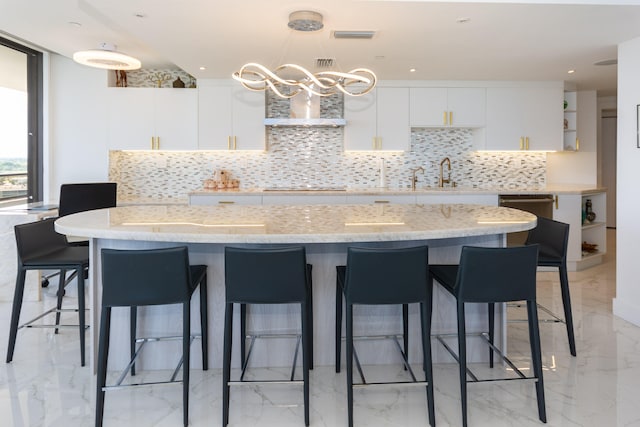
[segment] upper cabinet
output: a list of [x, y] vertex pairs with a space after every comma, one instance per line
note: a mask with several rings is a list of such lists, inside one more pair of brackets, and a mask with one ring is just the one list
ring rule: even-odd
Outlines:
[[109, 148], [113, 150], [147, 150], [151, 149], [170, 150], [190, 150], [197, 149], [197, 91], [193, 89], [141, 88], [109, 88], [108, 93], [108, 132]]
[[563, 150], [563, 87], [558, 85], [525, 87], [488, 87], [486, 94], [487, 98], [486, 123], [485, 133], [486, 137], [485, 146], [479, 149], [512, 151], [521, 150], [554, 151]]
[[206, 150], [265, 150], [265, 129], [264, 125], [265, 109], [265, 92], [256, 92], [248, 90], [238, 85], [212, 85], [202, 84], [200, 79], [198, 91], [198, 148]]
[[344, 142], [345, 150], [374, 150], [403, 151], [408, 149], [410, 140], [409, 111], [409, 88], [393, 88], [379, 87], [370, 93], [365, 95], [356, 97], [346, 96], [344, 100], [344, 115], [347, 123], [344, 133]]
[[459, 127], [476, 128], [485, 126], [486, 96], [486, 88], [436, 88], [410, 88], [410, 127]]

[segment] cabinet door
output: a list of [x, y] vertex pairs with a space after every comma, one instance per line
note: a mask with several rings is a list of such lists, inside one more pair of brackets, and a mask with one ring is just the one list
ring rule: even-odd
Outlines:
[[154, 122], [155, 132], [160, 150], [192, 150], [197, 149], [197, 91], [192, 89], [160, 89], [154, 91], [154, 101], [155, 109]]
[[224, 86], [200, 86], [198, 89], [198, 148], [205, 150], [226, 150], [230, 148], [232, 133], [232, 115], [231, 88]]
[[399, 150], [404, 151], [408, 149], [410, 141], [409, 110], [409, 88], [380, 88], [377, 93], [376, 107], [377, 113], [377, 134], [379, 144], [378, 149], [387, 150]]
[[110, 88], [108, 92], [108, 133], [109, 149], [114, 150], [151, 150], [151, 138], [155, 136], [154, 129], [154, 91], [158, 89], [144, 88]]
[[232, 114], [233, 148], [240, 150], [265, 150], [265, 129], [264, 120], [266, 112], [265, 109], [265, 96], [264, 92], [257, 92], [248, 90], [243, 87], [238, 87], [231, 90]]
[[553, 211], [553, 219], [562, 222], [569, 224], [569, 238], [567, 256], [567, 261], [571, 262], [575, 262], [580, 260], [582, 256], [581, 250], [582, 234], [582, 222], [581, 218], [582, 212], [581, 202], [582, 200], [581, 195], [573, 194], [561, 194], [557, 196], [557, 204]]
[[563, 142], [562, 119], [562, 90], [558, 88], [525, 87], [527, 88], [487, 88], [486, 135], [486, 150], [520, 150], [520, 140], [529, 138], [529, 150], [560, 150]]
[[344, 101], [344, 117], [346, 121], [346, 125], [344, 131], [344, 146], [345, 150], [371, 150], [375, 149], [376, 128], [376, 92], [381, 89], [378, 88], [368, 94], [357, 97], [345, 96]]
[[486, 88], [449, 88], [447, 91], [447, 110], [451, 113], [449, 125], [455, 127], [485, 127], [486, 105]]
[[445, 115], [448, 109], [447, 104], [447, 88], [410, 88], [410, 127], [441, 127], [447, 125], [447, 119]]

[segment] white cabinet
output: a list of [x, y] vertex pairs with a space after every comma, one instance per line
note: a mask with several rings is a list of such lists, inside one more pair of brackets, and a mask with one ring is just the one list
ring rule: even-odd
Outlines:
[[485, 150], [503, 150], [507, 151], [522, 150], [556, 151], [562, 149], [563, 139], [563, 117], [562, 113], [563, 103], [563, 87], [541, 86], [543, 87], [493, 87], [487, 88], [486, 134]]
[[414, 204], [416, 199], [415, 195], [411, 194], [412, 195], [351, 195], [347, 196], [347, 203], [352, 204]]
[[436, 195], [432, 194], [433, 195], [418, 195], [415, 201], [419, 204], [478, 204], [492, 206], [498, 206], [498, 196], [495, 194], [440, 194]]
[[192, 89], [124, 88], [109, 88], [108, 93], [108, 134], [109, 148], [113, 150], [130, 149], [192, 150], [197, 148], [197, 91]]
[[200, 85], [198, 89], [198, 148], [206, 150], [264, 150], [265, 144], [265, 129], [264, 125], [265, 109], [265, 94], [261, 92], [254, 92], [241, 87]]
[[410, 127], [463, 127], [472, 128], [483, 127], [485, 123], [486, 99], [486, 88], [410, 88]]
[[355, 97], [345, 97], [344, 104], [344, 116], [347, 123], [344, 133], [345, 150], [372, 150], [403, 151], [408, 149], [410, 140], [409, 113], [409, 88], [378, 88], [366, 95]]
[[[557, 203], [553, 215], [553, 219], [570, 225], [567, 259], [568, 269], [572, 271], [580, 270], [601, 263], [603, 256], [606, 252], [606, 192], [595, 192], [587, 194], [561, 194], [557, 196]], [[583, 221], [583, 213], [587, 199], [591, 200], [596, 218], [593, 222]], [[597, 245], [595, 252], [583, 251], [582, 242]]]
[[328, 205], [337, 204], [345, 204], [346, 200], [346, 195], [337, 195], [317, 194], [313, 195], [295, 194], [267, 194], [265, 193], [262, 198], [262, 203], [265, 205], [291, 205], [300, 204], [309, 205], [330, 204]]
[[253, 205], [262, 205], [262, 197], [260, 194], [248, 195], [236, 195], [214, 194], [191, 194], [189, 197], [189, 205], [221, 205], [230, 204]]

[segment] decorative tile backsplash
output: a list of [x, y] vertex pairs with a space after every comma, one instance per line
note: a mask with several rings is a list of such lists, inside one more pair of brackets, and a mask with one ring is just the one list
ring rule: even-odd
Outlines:
[[110, 157], [109, 179], [118, 182], [119, 198], [126, 200], [143, 198], [184, 200], [188, 193], [203, 188], [203, 180], [212, 178], [214, 170], [226, 169], [232, 178], [240, 180], [240, 188], [288, 187], [306, 185], [320, 187], [374, 188], [379, 186], [381, 158], [385, 168], [385, 186], [392, 189], [409, 188], [413, 169], [423, 166], [425, 174], [418, 173], [418, 187], [437, 186], [440, 162], [447, 156], [451, 161], [451, 178], [458, 186], [485, 189], [518, 189], [543, 188], [546, 184], [546, 154], [535, 152], [473, 152], [472, 129], [412, 129], [410, 150], [405, 152], [343, 152], [343, 128], [321, 127], [274, 127], [267, 130], [267, 148], [266, 152], [236, 151], [111, 151]]

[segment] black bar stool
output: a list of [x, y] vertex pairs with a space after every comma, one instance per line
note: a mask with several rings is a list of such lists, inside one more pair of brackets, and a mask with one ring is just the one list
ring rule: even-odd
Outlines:
[[[104, 409], [105, 393], [108, 389], [126, 387], [121, 384], [127, 373], [132, 368], [145, 343], [167, 339], [181, 339], [183, 352], [182, 357], [169, 381], [151, 383], [156, 384], [181, 382], [175, 379], [181, 367], [183, 372], [183, 425], [188, 426], [190, 350], [190, 345], [195, 337], [190, 331], [190, 300], [199, 284], [200, 292], [200, 307], [203, 369], [208, 370], [207, 332], [207, 268], [203, 265], [190, 266], [187, 247], [170, 248], [143, 250], [124, 250], [102, 249], [102, 304], [97, 371], [96, 417], [95, 422], [96, 427], [102, 426]], [[132, 318], [135, 318], [135, 309], [139, 306], [165, 305], [168, 304], [183, 304], [183, 333], [181, 337], [143, 338], [135, 338], [135, 323], [132, 319], [131, 339], [139, 342], [140, 346], [132, 355], [132, 359], [114, 386], [107, 386], [106, 382], [111, 314], [112, 307], [131, 307]], [[145, 385], [145, 383], [137, 383], [130, 386]]]
[[[12, 362], [18, 330], [22, 328], [55, 328], [56, 332], [61, 328], [71, 327], [79, 329], [80, 338], [81, 366], [85, 366], [85, 331], [87, 327], [85, 323], [84, 270], [89, 266], [89, 247], [75, 247], [68, 244], [65, 236], [57, 233], [54, 228], [55, 217], [43, 220], [25, 224], [16, 225], [14, 229], [18, 256], [18, 270], [14, 294], [8, 348], [6, 362]], [[19, 326], [19, 321], [23, 298], [26, 274], [27, 270], [59, 270], [63, 273], [59, 276], [58, 303], [56, 307], [48, 310], [35, 318]], [[77, 278], [78, 298], [78, 309], [61, 309], [61, 297], [70, 279], [65, 280], [65, 274], [67, 270], [72, 270]], [[60, 312], [73, 311], [78, 312], [79, 325], [59, 325]], [[56, 323], [52, 325], [33, 324], [38, 320], [51, 313], [56, 313]]]
[[573, 356], [576, 356], [576, 349], [567, 269], [567, 253], [569, 234], [569, 224], [556, 221], [542, 217], [537, 217], [537, 227], [529, 231], [525, 245], [539, 244], [538, 266], [558, 268], [564, 313], [564, 321], [544, 306], [538, 304], [538, 307], [554, 318], [546, 321], [565, 323], [566, 327], [570, 351]]
[[[437, 338], [459, 363], [462, 416], [463, 426], [467, 427], [467, 374], [471, 382], [496, 381], [496, 379], [484, 380], [478, 379], [466, 366], [466, 346], [465, 303], [489, 303], [489, 334], [481, 334], [489, 344], [491, 357], [494, 352], [504, 360], [520, 379], [536, 379], [536, 389], [539, 419], [546, 424], [546, 416], [539, 331], [536, 300], [536, 274], [538, 249], [537, 245], [516, 247], [506, 248], [463, 247], [459, 265], [430, 265], [431, 283], [435, 279], [450, 293], [456, 298], [457, 305], [458, 339], [458, 352], [457, 356], [440, 335]], [[526, 300], [528, 316], [529, 333], [534, 377], [526, 377], [494, 344], [493, 326], [495, 303]], [[493, 367], [492, 356], [489, 365]]]
[[[230, 385], [249, 384], [303, 384], [305, 426], [309, 424], [309, 397], [310, 341], [312, 337], [310, 327], [310, 315], [311, 305], [309, 277], [310, 270], [307, 266], [305, 247], [293, 247], [269, 249], [250, 249], [226, 247], [225, 252], [225, 316], [223, 362], [223, 410], [222, 423], [225, 427], [229, 421]], [[252, 351], [253, 339], [242, 365], [242, 372], [239, 382], [230, 380], [233, 319], [233, 303], [243, 304], [279, 304], [298, 303], [301, 308], [301, 334], [297, 336], [297, 344], [291, 374], [289, 381], [244, 381], [244, 375]], [[303, 378], [302, 382], [294, 380], [297, 357], [300, 340], [302, 341]]]
[[[430, 425], [435, 426], [435, 417], [430, 337], [432, 304], [432, 294], [428, 277], [428, 246], [422, 246], [411, 248], [394, 249], [348, 248], [347, 263], [346, 268], [338, 268], [338, 280], [342, 285], [346, 307], [346, 352], [348, 407], [348, 425], [353, 427], [353, 388], [370, 385], [392, 384], [397, 385], [411, 385], [422, 384], [426, 386], [429, 421]], [[423, 369], [425, 373], [425, 382], [418, 382], [408, 362], [408, 356], [395, 337], [383, 336], [395, 340], [402, 357], [404, 366], [413, 381], [378, 383], [367, 383], [353, 344], [353, 305], [380, 305], [403, 304], [403, 316], [406, 320], [405, 307], [410, 303], [419, 303], [421, 316], [423, 359]], [[353, 361], [354, 357], [363, 383], [353, 384]]]

